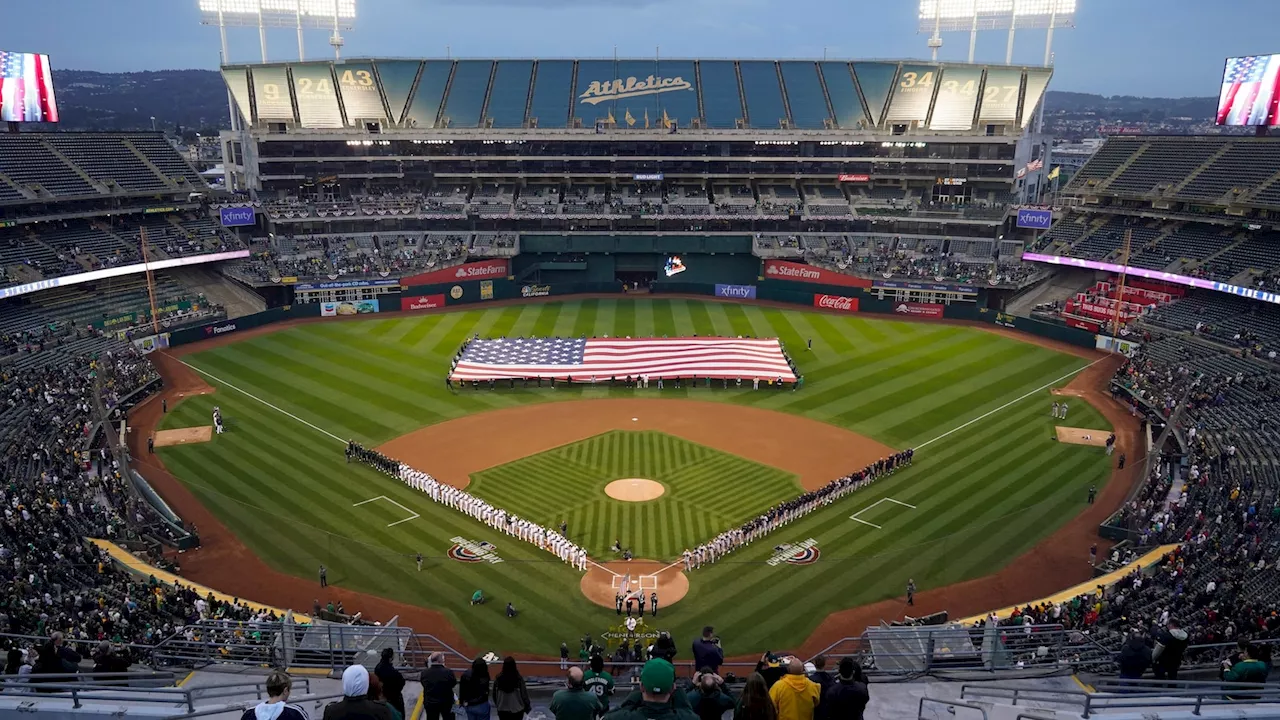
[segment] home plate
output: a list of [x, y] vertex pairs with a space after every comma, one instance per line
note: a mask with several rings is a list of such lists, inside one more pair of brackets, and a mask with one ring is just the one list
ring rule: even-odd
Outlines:
[[634, 417], [632, 419], [633, 423], [634, 422], [638, 421], [638, 418]]
[[1056, 426], [1056, 433], [1058, 441], [1070, 444], [1077, 444], [1104, 447], [1111, 431], [1103, 430], [1096, 430]]

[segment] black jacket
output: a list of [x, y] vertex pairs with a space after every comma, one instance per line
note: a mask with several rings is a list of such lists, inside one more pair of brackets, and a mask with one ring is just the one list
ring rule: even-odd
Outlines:
[[[825, 698], [827, 691], [836, 683], [836, 677], [824, 670], [814, 672], [809, 679], [819, 685], [820, 689], [820, 698]], [[815, 711], [814, 717], [818, 720], [823, 720], [831, 716], [825, 715], [822, 703], [820, 702], [819, 706]]]
[[38, 648], [38, 658], [33, 668], [33, 674], [57, 674], [78, 672], [78, 665], [83, 658], [68, 645], [64, 644], [56, 648], [51, 640]]
[[441, 665], [437, 665], [425, 669], [420, 676], [420, 681], [423, 688], [424, 705], [430, 707], [451, 707], [453, 703], [453, 689], [457, 681], [452, 671]]
[[1154, 663], [1164, 669], [1175, 670], [1179, 668], [1182, 662], [1185, 651], [1189, 643], [1186, 631], [1179, 628], [1172, 630], [1161, 628], [1155, 635], [1157, 650], [1154, 656]]
[[323, 720], [393, 720], [391, 710], [386, 704], [372, 701], [363, 695], [359, 697], [345, 697], [341, 700], [331, 703], [325, 707], [323, 714]]
[[819, 706], [819, 711], [823, 713], [823, 717], [842, 720], [862, 720], [864, 711], [869, 701], [869, 692], [868, 687], [865, 683], [838, 678], [824, 693]]
[[406, 682], [402, 674], [390, 661], [380, 661], [375, 668], [374, 673], [378, 678], [382, 686], [383, 698], [403, 716], [405, 715], [403, 692]]
[[1141, 637], [1130, 637], [1122, 647], [1117, 660], [1121, 678], [1136, 679], [1141, 677], [1152, 664], [1152, 650]]
[[693, 642], [692, 648], [695, 669], [700, 670], [706, 666], [718, 674], [720, 666], [723, 664], [724, 656], [722, 648], [716, 644], [703, 638], [699, 638]]
[[490, 680], [482, 678], [474, 678], [469, 668], [462, 676], [458, 688], [458, 696], [459, 704], [463, 706], [481, 705], [489, 701], [490, 691]]

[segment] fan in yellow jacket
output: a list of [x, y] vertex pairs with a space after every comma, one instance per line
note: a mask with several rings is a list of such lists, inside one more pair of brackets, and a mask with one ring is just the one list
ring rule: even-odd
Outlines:
[[787, 664], [787, 674], [778, 680], [770, 690], [770, 697], [777, 710], [778, 720], [813, 720], [816, 708], [821, 700], [820, 687], [805, 676], [803, 662], [797, 658], [791, 658]]

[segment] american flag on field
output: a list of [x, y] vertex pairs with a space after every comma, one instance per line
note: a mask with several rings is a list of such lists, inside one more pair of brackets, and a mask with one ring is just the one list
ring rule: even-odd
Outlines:
[[0, 51], [0, 121], [11, 122], [58, 122], [58, 115], [54, 96], [52, 75], [47, 55], [27, 53]]
[[1227, 62], [1216, 120], [1218, 125], [1273, 126], [1280, 123], [1280, 55], [1229, 58]]
[[796, 378], [777, 339], [755, 339], [712, 337], [684, 338], [510, 338], [474, 340], [465, 349], [449, 378], [460, 381], [540, 377], [585, 382], [646, 375], [652, 379], [696, 376], [700, 378], [781, 380], [794, 383]]

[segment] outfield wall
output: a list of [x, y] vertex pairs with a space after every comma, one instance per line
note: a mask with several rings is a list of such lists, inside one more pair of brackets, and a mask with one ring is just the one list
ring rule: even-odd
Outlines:
[[[1096, 349], [1096, 336], [1084, 330], [1001, 313], [986, 307], [980, 290], [976, 302], [928, 303], [904, 302], [880, 297], [880, 291], [867, 288], [759, 278], [760, 260], [751, 256], [728, 255], [700, 258], [717, 270], [700, 273], [692, 269], [654, 284], [652, 291], [657, 297], [666, 294], [695, 295], [733, 301], [768, 301], [833, 312], [868, 313], [908, 319], [944, 319], [984, 322], [1089, 349]], [[593, 294], [622, 294], [621, 287], [615, 280], [550, 283], [521, 282], [512, 276], [489, 280], [473, 280], [404, 287], [400, 292], [379, 296], [380, 312], [414, 312], [513, 300]], [[217, 321], [173, 332], [169, 341], [173, 347], [283, 321], [321, 316], [321, 302], [280, 307], [230, 320]], [[572, 271], [582, 278], [591, 271]]]

